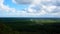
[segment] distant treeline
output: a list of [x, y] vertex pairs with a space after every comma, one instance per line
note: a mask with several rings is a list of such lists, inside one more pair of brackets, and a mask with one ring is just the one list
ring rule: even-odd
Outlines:
[[35, 24], [39, 23], [37, 24], [44, 23], [53, 23], [60, 22], [60, 18], [38, 18], [40, 19], [36, 18], [35, 19], [33, 18], [29, 19], [31, 18], [27, 19], [29, 18], [0, 18], [0, 22], [5, 22], [9, 23], [7, 22], [11, 23], [12, 22], [16, 23], [19, 22], [17, 23], [29, 24]]

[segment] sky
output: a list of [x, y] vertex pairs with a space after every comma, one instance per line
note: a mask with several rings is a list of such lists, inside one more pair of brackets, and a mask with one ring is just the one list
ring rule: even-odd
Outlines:
[[45, 18], [46, 17], [51, 17], [56, 18], [54, 17], [59, 18], [60, 18], [60, 0], [0, 0], [0, 17], [40, 17], [38, 18], [43, 17]]

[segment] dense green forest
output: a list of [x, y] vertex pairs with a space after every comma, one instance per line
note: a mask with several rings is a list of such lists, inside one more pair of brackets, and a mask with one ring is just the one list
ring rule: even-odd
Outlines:
[[51, 19], [53, 18], [45, 19], [47, 18], [43, 19], [45, 18], [41, 19], [40, 18], [38, 19], [30, 19], [18, 18], [20, 19], [14, 18], [0, 18], [0, 34], [60, 34], [60, 19], [53, 19], [55, 18]]

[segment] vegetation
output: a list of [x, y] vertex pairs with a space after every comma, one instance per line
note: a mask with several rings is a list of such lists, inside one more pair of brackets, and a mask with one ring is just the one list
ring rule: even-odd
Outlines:
[[6, 19], [0, 18], [0, 34], [60, 34], [60, 19], [17, 19], [7, 18], [9, 19], [5, 18]]

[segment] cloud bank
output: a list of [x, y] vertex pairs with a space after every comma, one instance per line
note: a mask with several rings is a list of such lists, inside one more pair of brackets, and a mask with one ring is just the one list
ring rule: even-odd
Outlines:
[[[0, 15], [10, 17], [39, 17], [43, 16], [52, 17], [57, 17], [55, 16], [60, 17], [59, 13], [60, 15], [60, 1], [58, 0], [12, 0], [13, 3], [20, 5], [21, 4], [25, 4], [23, 5], [29, 4], [29, 7], [24, 9], [24, 10], [21, 11], [17, 10], [14, 8], [9, 7], [8, 5], [4, 5], [4, 0], [0, 0], [0, 12], [3, 11], [2, 13], [1, 15], [0, 13]], [[3, 14], [5, 11], [7, 13]]]

